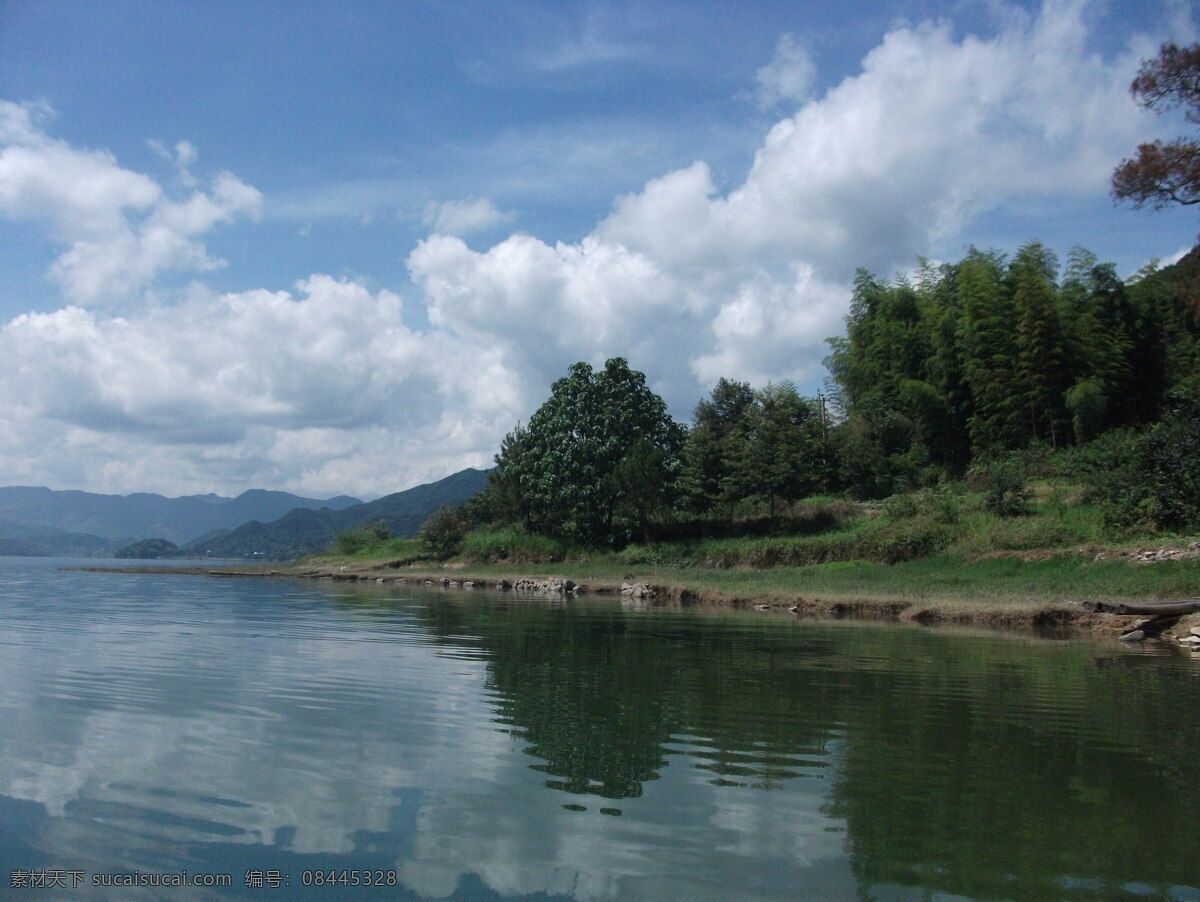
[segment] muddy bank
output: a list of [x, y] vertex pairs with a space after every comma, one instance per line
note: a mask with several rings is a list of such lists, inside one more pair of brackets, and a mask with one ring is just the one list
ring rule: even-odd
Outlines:
[[[541, 594], [618, 596], [640, 605], [753, 609], [768, 614], [822, 618], [855, 618], [909, 622], [930, 626], [954, 626], [1040, 633], [1056, 632], [1114, 641], [1133, 632], [1146, 618], [1144, 614], [1122, 614], [1093, 610], [1094, 602], [1040, 603], [1034, 601], [976, 602], [936, 598], [919, 600], [808, 598], [765, 598], [683, 588], [666, 584], [578, 581], [562, 576], [549, 577], [474, 575], [465, 569], [452, 572], [403, 569], [398, 562], [376, 561], [362, 564], [219, 567], [170, 567], [136, 566], [82, 568], [107, 572], [192, 574], [221, 578], [287, 578], [402, 585], [457, 591], [485, 589]], [[1186, 613], [1159, 635], [1148, 635], [1142, 638], [1175, 643], [1200, 655], [1200, 612]]]

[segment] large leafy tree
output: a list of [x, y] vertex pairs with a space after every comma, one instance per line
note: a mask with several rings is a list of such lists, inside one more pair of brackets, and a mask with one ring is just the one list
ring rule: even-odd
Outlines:
[[671, 418], [662, 399], [647, 387], [644, 374], [630, 369], [624, 358], [612, 358], [599, 373], [582, 361], [571, 366], [567, 376], [553, 383], [550, 398], [533, 414], [526, 429], [509, 437], [497, 458], [497, 486], [503, 486], [512, 510], [520, 512], [528, 528], [541, 533], [571, 537], [592, 544], [615, 542], [644, 533], [653, 515], [672, 504], [686, 431]]
[[[1167, 142], [1159, 140], [1139, 145], [1136, 157], [1124, 160], [1116, 169], [1112, 178], [1112, 194], [1118, 200], [1127, 200], [1140, 207], [1148, 204], [1157, 209], [1176, 203], [1186, 205], [1200, 203], [1200, 143], [1194, 138], [1180, 137]], [[1168, 42], [1162, 46], [1156, 58], [1144, 61], [1131, 87], [1131, 93], [1143, 107], [1160, 112], [1182, 107], [1188, 122], [1200, 126], [1200, 43], [1182, 48]]]

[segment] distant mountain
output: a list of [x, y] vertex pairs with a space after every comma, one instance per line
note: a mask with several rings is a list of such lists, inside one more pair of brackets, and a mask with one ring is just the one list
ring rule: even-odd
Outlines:
[[250, 520], [271, 521], [297, 508], [328, 508], [335, 511], [364, 503], [346, 495], [321, 501], [278, 491], [251, 490], [231, 499], [212, 494], [167, 498], [158, 494], [106, 495], [77, 491], [57, 491], [42, 487], [0, 487], [0, 554], [75, 555], [102, 555], [144, 538], [163, 538], [179, 545], [217, 530], [229, 530]]
[[153, 538], [137, 542], [120, 549], [115, 553], [114, 557], [125, 559], [155, 559], [176, 557], [180, 556], [180, 550], [175, 544], [164, 539]]
[[436, 482], [419, 486], [366, 503], [361, 503], [338, 510], [296, 509], [271, 522], [250, 522], [224, 533], [214, 533], [191, 542], [183, 548], [184, 553], [225, 557], [260, 557], [278, 559], [289, 559], [329, 549], [337, 533], [365, 523], [384, 522], [395, 536], [413, 536], [428, 516], [443, 505], [450, 506], [461, 503], [480, 491], [487, 484], [487, 471], [466, 469]]
[[33, 533], [15, 538], [11, 533], [6, 537], [0, 537], [0, 556], [17, 556], [86, 557], [103, 556], [111, 553], [113, 546], [109, 540], [93, 535], [58, 531], [41, 535]]

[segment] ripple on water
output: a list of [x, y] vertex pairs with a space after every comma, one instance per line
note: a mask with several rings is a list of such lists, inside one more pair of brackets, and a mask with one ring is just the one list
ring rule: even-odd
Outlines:
[[[1182, 832], [1200, 801], [1196, 723], [1178, 714], [1200, 700], [1194, 673], [1167, 659], [1075, 646], [957, 638], [925, 631], [621, 607], [594, 599], [555, 605], [481, 592], [466, 598], [282, 582], [93, 574], [25, 582], [0, 606], [0, 746], [0, 817], [0, 832], [28, 837], [47, 861], [237, 872], [252, 860], [268, 867], [358, 866], [367, 861], [402, 867], [417, 895], [446, 897], [471, 888], [504, 896], [787, 898], [921, 897], [1030, 898], [1095, 895], [1093, 887], [1194, 900], [1195, 832]], [[1082, 823], [1104, 824], [1082, 847], [1060, 843]]]

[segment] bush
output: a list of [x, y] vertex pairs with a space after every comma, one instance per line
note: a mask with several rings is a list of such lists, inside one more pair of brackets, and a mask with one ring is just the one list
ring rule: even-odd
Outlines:
[[932, 516], [926, 515], [903, 520], [888, 522], [862, 539], [859, 550], [862, 557], [879, 563], [893, 564], [939, 553], [950, 545], [952, 538], [951, 530]]
[[1135, 452], [1139, 439], [1139, 433], [1131, 429], [1115, 429], [1104, 433], [1088, 443], [1061, 450], [1056, 455], [1057, 466], [1053, 475], [1063, 478], [1084, 480], [1090, 487], [1095, 487], [1098, 478], [1121, 468]]
[[621, 563], [628, 565], [683, 569], [694, 565], [696, 560], [696, 548], [690, 545], [657, 544], [630, 545], [620, 551], [616, 556]]
[[418, 532], [418, 537], [424, 550], [431, 555], [439, 559], [447, 559], [460, 551], [470, 525], [470, 519], [462, 507], [454, 508], [441, 507], [428, 517]]
[[1124, 460], [1114, 462], [1109, 470], [1095, 474], [1094, 480], [1105, 507], [1105, 521], [1118, 528], [1150, 527], [1165, 530], [1188, 531], [1200, 529], [1200, 444], [1200, 412], [1183, 412], [1157, 424], [1134, 439]]
[[1030, 495], [1018, 460], [1012, 455], [991, 461], [987, 464], [983, 472], [984, 492], [984, 506], [987, 511], [1002, 517], [1018, 516], [1028, 514]]
[[558, 540], [529, 533], [515, 526], [496, 529], [484, 529], [468, 533], [463, 540], [461, 555], [469, 559], [482, 562], [537, 563], [549, 563], [563, 560], [566, 555], [566, 546]]
[[387, 542], [393, 538], [390, 530], [384, 522], [380, 522], [364, 524], [337, 534], [334, 540], [334, 548], [339, 554], [348, 555], [355, 555], [367, 549]]

